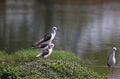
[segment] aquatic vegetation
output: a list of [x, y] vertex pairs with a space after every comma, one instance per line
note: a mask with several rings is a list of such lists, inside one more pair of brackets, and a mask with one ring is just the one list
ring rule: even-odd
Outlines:
[[0, 79], [17, 79], [17, 78], [19, 74], [19, 72], [18, 72], [16, 67], [12, 65], [1, 65], [0, 68]]
[[[86, 67], [81, 66], [80, 63], [80, 58], [76, 56], [72, 53], [64, 51], [54, 50], [52, 54], [51, 53], [51, 58], [49, 62], [47, 59], [41, 58], [35, 58], [35, 56], [38, 52], [39, 54], [38, 50], [35, 50], [29, 49], [27, 50], [22, 50], [18, 51], [15, 53], [10, 55], [2, 53], [0, 53], [2, 58], [4, 59], [4, 62], [8, 61], [12, 61], [17, 62], [17, 65], [8, 63], [1, 64], [0, 67], [0, 78], [3, 79], [107, 79], [107, 77], [100, 75], [92, 70]], [[18, 64], [18, 62], [21, 63], [23, 64]], [[5, 57], [6, 55], [7, 57], [7, 58]]]
[[83, 67], [79, 64], [75, 62], [73, 63], [72, 63], [69, 61], [65, 62], [67, 61], [63, 61], [59, 63], [58, 63], [55, 61], [47, 62], [42, 60], [38, 60], [33, 62], [27, 63], [26, 64], [26, 65], [18, 67], [18, 70], [20, 73], [19, 77], [22, 79], [32, 79], [32, 78], [36, 79], [40, 78], [40, 79], [44, 78], [45, 79], [107, 79], [106, 77], [98, 75], [97, 73], [85, 67]]
[[24, 50], [20, 50], [15, 52], [11, 54], [5, 53], [4, 51], [0, 51], [0, 61], [3, 62], [7, 62], [10, 63], [8, 62], [13, 63], [24, 62], [33, 61], [34, 60], [37, 53], [38, 52], [40, 52], [38, 50], [28, 49], [22, 49]]

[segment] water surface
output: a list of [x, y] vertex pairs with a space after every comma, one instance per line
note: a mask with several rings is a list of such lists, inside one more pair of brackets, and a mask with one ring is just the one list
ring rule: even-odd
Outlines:
[[29, 0], [20, 1], [22, 0], [17, 1], [13, 0], [8, 0], [4, 1], [4, 0], [0, 3], [0, 11], [1, 9], [0, 16], [0, 50], [4, 50], [8, 52], [8, 53], [12, 53], [15, 51], [22, 49], [31, 48], [31, 45], [36, 41], [43, 37], [43, 35], [49, 31], [52, 27], [53, 26], [57, 26], [60, 31], [58, 32], [56, 37], [54, 41], [56, 42], [55, 45], [55, 49], [60, 50], [64, 50], [72, 52], [79, 56], [83, 59], [82, 63], [87, 66], [102, 74], [108, 75], [109, 79], [111, 76], [111, 71], [106, 65], [106, 61], [108, 56], [111, 52], [112, 47], [117, 47], [118, 49], [117, 53], [116, 54], [117, 62], [115, 66], [115, 70], [114, 75], [115, 79], [119, 79], [120, 75], [120, 67], [119, 69], [120, 64], [119, 59], [120, 61], [119, 47], [120, 49], [119, 43], [120, 45], [120, 4], [118, 0], [114, 0], [114, 1], [111, 0], [107, 1], [101, 0], [93, 1], [95, 0], [90, 0], [84, 1], [80, 0], [73, 2], [69, 0], [63, 1], [58, 0], [58, 2], [56, 1], [49, 1], [39, 0], [41, 1], [35, 0]]

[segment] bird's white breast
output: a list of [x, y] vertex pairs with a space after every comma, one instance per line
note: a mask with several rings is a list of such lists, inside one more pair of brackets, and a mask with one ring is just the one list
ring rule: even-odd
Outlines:
[[109, 65], [111, 65], [111, 66], [115, 64], [116, 62], [115, 56], [113, 54], [111, 55], [110, 56], [108, 60]]
[[53, 40], [56, 34], [56, 32], [55, 32], [50, 35], [52, 35], [51, 40]]

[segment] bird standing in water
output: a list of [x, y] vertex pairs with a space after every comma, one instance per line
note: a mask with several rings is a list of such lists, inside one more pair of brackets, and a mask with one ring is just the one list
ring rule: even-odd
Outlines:
[[45, 36], [40, 40], [36, 42], [31, 46], [34, 48], [44, 48], [48, 46], [50, 44], [51, 44], [56, 35], [57, 27], [53, 27], [50, 33], [45, 34]]
[[109, 68], [110, 66], [112, 69], [112, 74], [113, 76], [113, 72], [114, 66], [116, 62], [115, 54], [117, 49], [118, 48], [114, 47], [112, 48], [112, 52], [108, 58], [107, 64]]

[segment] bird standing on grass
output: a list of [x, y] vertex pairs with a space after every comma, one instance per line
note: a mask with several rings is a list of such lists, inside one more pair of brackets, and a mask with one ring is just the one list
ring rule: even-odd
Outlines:
[[[115, 47], [112, 48], [112, 52], [108, 58], [107, 65], [108, 65], [108, 67], [111, 67], [112, 68], [112, 75], [113, 75], [113, 69], [114, 69], [114, 66], [116, 62], [115, 54], [117, 49], [118, 49]], [[113, 76], [112, 76], [113, 77]]]
[[35, 57], [44, 57], [45, 58], [49, 57], [50, 60], [50, 56], [53, 50], [54, 46], [54, 44], [52, 43], [47, 46], [49, 47], [47, 47], [44, 49], [43, 49], [41, 53], [40, 53]]
[[45, 36], [40, 40], [36, 42], [31, 46], [34, 48], [44, 48], [50, 44], [51, 44], [56, 35], [57, 27], [53, 27], [50, 33], [45, 34]]

